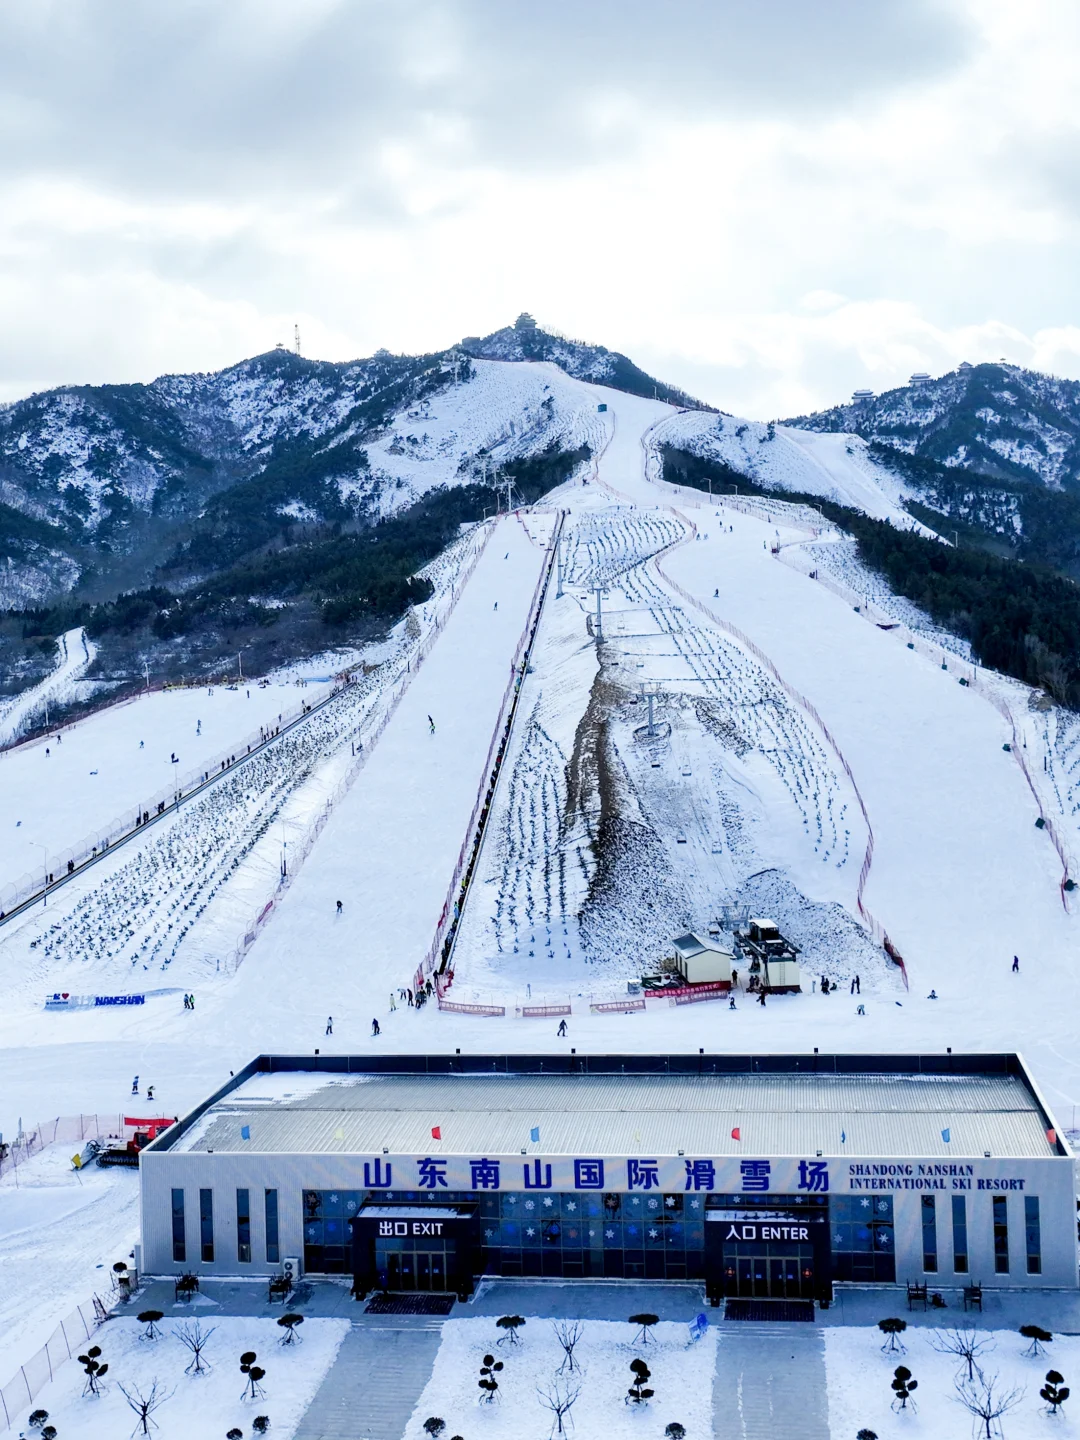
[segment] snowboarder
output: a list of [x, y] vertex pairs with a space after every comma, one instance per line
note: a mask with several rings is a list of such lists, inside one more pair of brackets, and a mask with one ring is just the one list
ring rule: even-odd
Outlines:
[[154, 1087], [155, 1086], [151, 1085], [147, 1087], [146, 1097], [149, 1101], [154, 1099]]
[[395, 996], [392, 990], [390, 993], [390, 1008], [391, 1012], [395, 1012], [397, 1007], [396, 1008]]
[[325, 1033], [328, 1037], [333, 1034], [333, 1023], [332, 1016], [329, 1015], [326, 1026]]
[[197, 732], [196, 730], [197, 736], [201, 734], [201, 718], [197, 722]]
[[493, 606], [493, 610], [496, 611], [498, 610], [498, 601], [495, 601]]
[[557, 1031], [557, 1035], [560, 1039], [566, 1037], [567, 1033], [567, 1027], [565, 1019], [562, 1019]]
[[1019, 956], [1014, 955], [1011, 969], [1013, 973], [1019, 973]]
[[764, 988], [761, 988], [758, 995], [758, 1003], [764, 1008], [766, 1005], [766, 992]]
[[718, 598], [718, 586], [714, 591], [714, 598]]
[[861, 1003], [857, 1008], [856, 1012], [858, 1016], [865, 1016], [865, 1006]]
[[142, 749], [144, 748], [144, 741], [140, 740], [139, 744], [139, 748]]
[[850, 992], [852, 994], [861, 994], [860, 979], [857, 974], [851, 981]]
[[931, 1000], [935, 1000], [938, 998], [936, 994], [936, 990], [932, 988], [932, 989], [927, 998]]
[[733, 994], [729, 998], [729, 1010], [736, 1010], [736, 1004], [735, 999]]
[[343, 904], [340, 900], [336, 900], [336, 915], [341, 916], [343, 909]]
[[379, 1022], [377, 1018], [373, 1018], [372, 1023], [372, 1036], [374, 1037], [379, 1036], [381, 1032]]
[[430, 734], [433, 735], [435, 734], [435, 727], [434, 722], [432, 717], [429, 713], [427, 717], [429, 724], [430, 730]]
[[139, 1095], [139, 1076], [135, 1075], [133, 1079], [131, 1093], [133, 1095]]

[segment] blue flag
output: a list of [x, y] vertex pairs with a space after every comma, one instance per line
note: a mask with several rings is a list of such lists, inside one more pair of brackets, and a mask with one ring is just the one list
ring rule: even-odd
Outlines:
[[245, 1125], [241, 1127], [241, 1136], [243, 1140], [251, 1140], [250, 1125]]
[[949, 1128], [944, 1128], [941, 1132], [942, 1138], [945, 1143], [950, 1143], [951, 1136]]
[[842, 1144], [846, 1143], [846, 1132], [842, 1130], [841, 1133], [841, 1142]]
[[530, 1140], [534, 1143], [538, 1143], [540, 1139], [540, 1130], [538, 1126], [533, 1126], [530, 1131]]

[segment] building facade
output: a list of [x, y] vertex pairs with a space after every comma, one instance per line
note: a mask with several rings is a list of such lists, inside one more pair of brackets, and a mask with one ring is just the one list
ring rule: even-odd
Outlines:
[[829, 1299], [836, 1283], [1073, 1287], [1078, 1283], [1073, 1158], [1018, 1056], [699, 1056], [261, 1057], [141, 1154], [142, 1268], [148, 1273], [273, 1274], [290, 1258], [312, 1274], [352, 1274], [356, 1290], [446, 1290], [468, 1295], [480, 1275], [696, 1280], [716, 1302], [723, 1296]]

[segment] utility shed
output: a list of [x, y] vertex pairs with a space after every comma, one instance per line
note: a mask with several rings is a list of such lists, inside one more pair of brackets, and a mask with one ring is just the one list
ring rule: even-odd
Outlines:
[[730, 983], [734, 955], [711, 940], [689, 932], [675, 938], [672, 943], [679, 971], [689, 985], [718, 982]]

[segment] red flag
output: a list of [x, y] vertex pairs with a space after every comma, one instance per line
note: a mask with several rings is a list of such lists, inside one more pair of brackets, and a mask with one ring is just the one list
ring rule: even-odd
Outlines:
[[1046, 1131], [1047, 1139], [1050, 1145], [1056, 1147], [1057, 1141], [1056, 1132], [1052, 1127]]
[[433, 1126], [431, 1129], [431, 1135], [433, 1139], [441, 1140], [441, 1126]]
[[741, 1140], [741, 1133], [739, 1127], [734, 1127], [731, 1132], [731, 1138], [737, 1141]]

